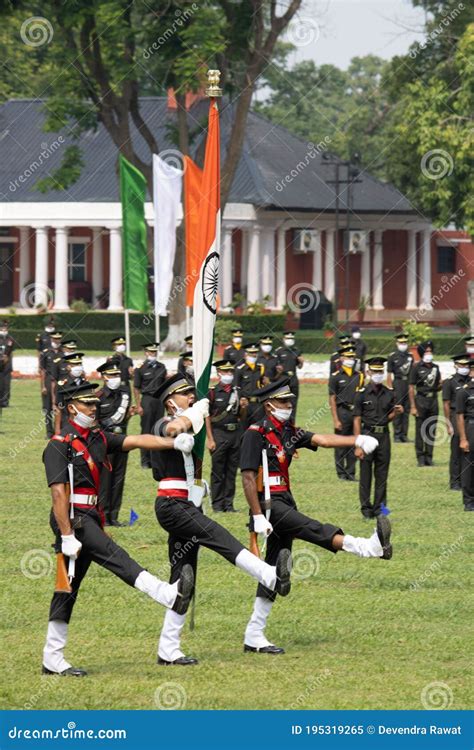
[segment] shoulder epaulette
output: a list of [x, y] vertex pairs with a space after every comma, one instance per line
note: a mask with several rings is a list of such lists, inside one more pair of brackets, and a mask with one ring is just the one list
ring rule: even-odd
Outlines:
[[248, 428], [249, 430], [258, 431], [261, 433], [265, 432], [264, 431], [264, 429], [262, 426], [255, 424], [248, 426]]
[[245, 365], [246, 367], [246, 363], [244, 362], [240, 363], [242, 364], [237, 365], [237, 369], [242, 369]]
[[58, 385], [62, 386], [63, 385], [67, 383], [67, 379], [62, 379], [64, 380], [58, 380]]

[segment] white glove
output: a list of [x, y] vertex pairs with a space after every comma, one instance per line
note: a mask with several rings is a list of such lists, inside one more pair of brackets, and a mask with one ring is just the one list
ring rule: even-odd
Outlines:
[[200, 400], [184, 411], [180, 416], [185, 416], [190, 420], [192, 425], [194, 434], [198, 434], [204, 425], [204, 420], [209, 414], [209, 400], [206, 398]]
[[253, 519], [254, 531], [257, 533], [261, 533], [265, 535], [265, 536], [269, 536], [272, 532], [273, 528], [271, 524], [262, 513], [258, 515], [253, 515]]
[[173, 443], [174, 449], [179, 450], [185, 453], [189, 454], [192, 452], [194, 445], [194, 438], [191, 434], [185, 433], [181, 433], [175, 438]]
[[378, 447], [379, 443], [377, 439], [371, 436], [363, 435], [358, 435], [355, 442], [356, 447], [361, 448], [366, 455], [370, 454]]
[[62, 535], [61, 538], [62, 539], [61, 550], [64, 555], [74, 560], [76, 560], [82, 547], [82, 543], [76, 538], [74, 534], [68, 535]]

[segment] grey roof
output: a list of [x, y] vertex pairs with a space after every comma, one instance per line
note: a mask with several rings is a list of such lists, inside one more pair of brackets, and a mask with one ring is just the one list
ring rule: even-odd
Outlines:
[[[37, 180], [52, 173], [60, 164], [65, 146], [74, 143], [67, 129], [56, 133], [46, 133], [42, 130], [48, 101], [20, 99], [7, 101], [0, 108], [0, 201], [54, 202], [58, 201], [113, 202], [120, 200], [117, 173], [117, 150], [103, 125], [82, 135], [78, 142], [83, 155], [84, 164], [79, 180], [66, 191], [53, 191], [43, 194], [33, 188]], [[316, 149], [281, 126], [273, 124], [257, 113], [249, 112], [243, 150], [232, 185], [229, 200], [236, 203], [249, 203], [263, 208], [309, 211], [335, 211], [335, 187], [325, 181], [334, 179], [335, 167], [328, 164]], [[359, 183], [353, 185], [353, 212], [412, 214], [415, 210], [404, 196], [391, 185], [380, 181], [362, 170]], [[142, 115], [155, 136], [161, 152], [168, 149], [178, 152], [171, 138], [170, 127], [176, 124], [176, 114], [168, 109], [166, 97], [147, 97], [140, 100]], [[194, 143], [195, 151], [202, 139], [207, 118], [208, 102], [204, 100], [194, 105], [190, 113], [192, 129], [197, 129], [199, 134]], [[230, 135], [233, 105], [223, 100], [221, 108], [221, 129], [223, 154]], [[133, 144], [139, 156], [145, 161], [150, 161], [148, 148], [132, 124], [131, 131]], [[347, 198], [346, 185], [340, 187], [340, 209], [344, 210]], [[343, 166], [340, 171], [342, 179], [346, 179], [347, 171]]]

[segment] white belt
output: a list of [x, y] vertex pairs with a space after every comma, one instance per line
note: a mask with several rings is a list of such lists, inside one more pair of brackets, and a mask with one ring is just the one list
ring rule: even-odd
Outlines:
[[269, 476], [269, 485], [270, 487], [275, 486], [279, 486], [283, 484], [283, 478], [280, 476]]
[[72, 493], [70, 498], [70, 502], [77, 504], [94, 506], [97, 505], [97, 496], [95, 495]]
[[188, 490], [188, 486], [185, 480], [177, 480], [167, 479], [159, 481], [159, 486], [158, 484], [159, 489], [169, 489]]

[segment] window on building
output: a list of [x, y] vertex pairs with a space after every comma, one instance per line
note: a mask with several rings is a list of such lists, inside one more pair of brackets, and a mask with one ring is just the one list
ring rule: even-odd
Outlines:
[[437, 251], [437, 273], [455, 273], [456, 269], [456, 248], [449, 246], [438, 246]]
[[68, 275], [69, 281], [73, 281], [82, 282], [86, 280], [86, 243], [74, 243], [69, 243], [68, 264]]

